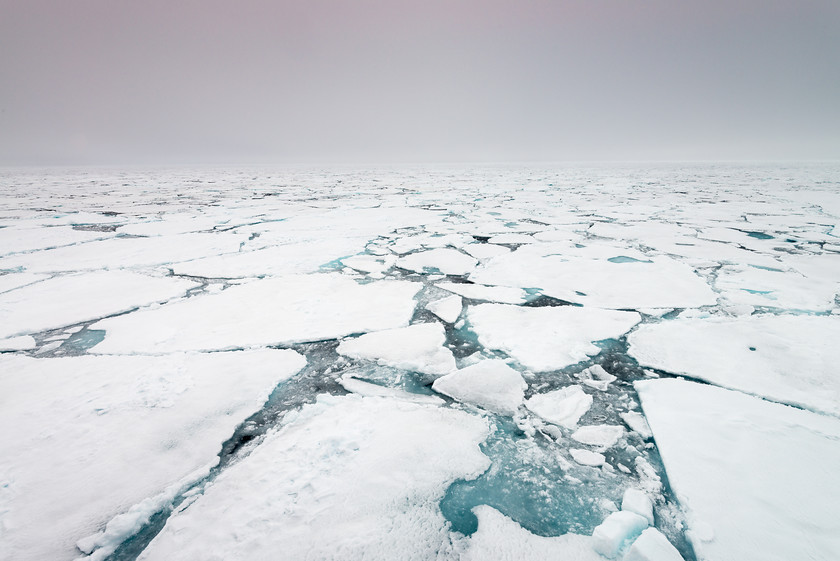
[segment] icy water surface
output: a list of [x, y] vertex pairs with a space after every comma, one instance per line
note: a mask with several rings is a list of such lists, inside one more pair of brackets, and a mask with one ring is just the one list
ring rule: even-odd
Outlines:
[[[840, 454], [840, 384], [833, 368], [840, 329], [840, 170], [834, 165], [668, 167], [317, 170], [3, 171], [0, 224], [0, 395], [12, 397], [0, 410], [0, 424], [20, 429], [0, 437], [1, 559], [255, 559], [283, 550], [312, 559], [470, 559], [505, 545], [526, 556], [547, 546], [559, 557], [582, 559], [650, 555], [656, 541], [663, 559], [766, 559], [804, 546], [814, 560], [840, 556], [821, 521], [838, 519], [839, 497], [809, 451], [829, 460]], [[740, 404], [737, 410], [707, 418], [691, 408], [705, 401]], [[773, 441], [808, 444], [791, 457]], [[784, 521], [771, 533], [758, 521], [765, 517]], [[697, 442], [686, 450], [675, 426]], [[793, 486], [783, 474], [804, 474]], [[754, 478], [741, 470], [757, 462]]]

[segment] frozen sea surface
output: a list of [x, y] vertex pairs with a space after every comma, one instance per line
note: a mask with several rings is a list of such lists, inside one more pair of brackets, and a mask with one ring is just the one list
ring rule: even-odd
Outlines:
[[840, 165], [685, 165], [524, 168], [520, 167], [382, 169], [0, 170], [0, 520], [0, 560], [271, 559], [355, 559], [524, 560], [535, 559], [695, 561], [839, 560], [840, 374], [836, 347], [840, 329]]

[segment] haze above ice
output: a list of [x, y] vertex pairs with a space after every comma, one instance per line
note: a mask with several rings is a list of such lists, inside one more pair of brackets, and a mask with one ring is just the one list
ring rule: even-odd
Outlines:
[[184, 1], [0, 0], [0, 165], [67, 164], [522, 161], [733, 159], [832, 159], [840, 153], [840, 4], [834, 0], [637, 1], [603, 0], [476, 0], [408, 2], [401, 0]]

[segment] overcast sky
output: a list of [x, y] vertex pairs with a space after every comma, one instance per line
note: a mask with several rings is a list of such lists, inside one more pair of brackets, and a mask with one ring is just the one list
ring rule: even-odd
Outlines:
[[537, 161], [750, 159], [840, 159], [840, 0], [299, 0], [195, 0], [0, 0], [0, 164], [78, 164]]

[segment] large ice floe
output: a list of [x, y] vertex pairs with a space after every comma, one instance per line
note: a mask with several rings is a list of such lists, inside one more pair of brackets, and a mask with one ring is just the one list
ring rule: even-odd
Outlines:
[[0, 561], [124, 561], [168, 559], [350, 559], [705, 561], [834, 561], [840, 557], [840, 492], [834, 484], [840, 438], [836, 339], [840, 340], [840, 202], [837, 165], [740, 166], [697, 165], [384, 169], [0, 170], [0, 507]]

